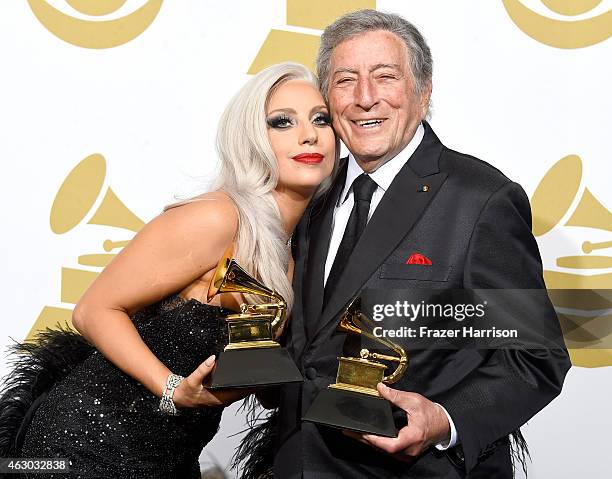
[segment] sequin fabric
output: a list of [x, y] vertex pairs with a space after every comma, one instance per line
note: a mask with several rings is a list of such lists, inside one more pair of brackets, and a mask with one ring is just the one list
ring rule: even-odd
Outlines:
[[[159, 399], [135, 380], [125, 374], [98, 352], [94, 352], [64, 379], [55, 385], [37, 411], [28, 429], [22, 450], [21, 457], [64, 457], [70, 460], [71, 474], [45, 474], [45, 477], [112, 478], [200, 478], [198, 458], [203, 448], [217, 432], [223, 407], [183, 408], [178, 416], [166, 416], [158, 410]], [[210, 354], [218, 354], [227, 342], [227, 328], [223, 319], [228, 310], [173, 295], [136, 313], [132, 319], [143, 340], [156, 356], [174, 373], [188, 377]]]

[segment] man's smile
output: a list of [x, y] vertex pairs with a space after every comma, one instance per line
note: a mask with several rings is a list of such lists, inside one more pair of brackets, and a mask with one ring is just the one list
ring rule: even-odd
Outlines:
[[374, 118], [370, 119], [351, 120], [352, 123], [360, 128], [368, 128], [366, 129], [374, 128], [378, 127], [383, 124], [384, 121], [386, 121], [386, 118]]

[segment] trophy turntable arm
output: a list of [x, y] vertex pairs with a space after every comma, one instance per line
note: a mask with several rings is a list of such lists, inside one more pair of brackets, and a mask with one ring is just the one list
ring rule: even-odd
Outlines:
[[404, 349], [400, 346], [384, 339], [376, 337], [370, 333], [362, 331], [362, 334], [367, 337], [382, 344], [392, 350], [396, 352], [399, 356], [393, 356], [379, 353], [371, 352], [366, 349], [362, 349], [360, 353], [361, 357], [365, 359], [385, 360], [390, 362], [397, 363], [395, 370], [390, 375], [383, 377], [383, 382], [386, 384], [392, 384], [398, 381], [402, 377], [406, 370], [408, 365], [408, 357]]
[[284, 329], [286, 322], [286, 310], [287, 306], [284, 300], [280, 300], [276, 305], [276, 314], [274, 319], [271, 323], [273, 336], [276, 340], [281, 335]]
[[281, 298], [276, 297], [277, 302], [273, 303], [251, 304], [244, 304], [242, 313], [263, 312], [270, 312], [270, 310], [275, 310], [275, 316], [271, 323], [272, 334], [276, 340], [281, 334], [286, 322], [286, 302]]
[[[360, 300], [353, 302], [342, 319], [339, 325], [339, 329], [347, 332], [364, 336], [386, 347], [398, 354], [395, 356], [370, 352], [366, 349], [361, 350], [361, 357], [364, 359], [376, 359], [398, 363], [395, 369], [390, 375], [382, 377], [385, 384], [392, 384], [398, 381], [402, 377], [406, 370], [408, 365], [408, 357], [405, 351], [401, 346], [386, 339], [376, 336], [370, 331], [373, 330], [373, 323], [369, 317], [359, 310], [360, 304]], [[353, 308], [352, 312], [350, 308]]]
[[384, 360], [394, 362], [399, 362], [402, 360], [401, 359], [397, 357], [368, 351], [368, 350], [363, 349], [365, 350], [362, 350], [362, 357], [366, 359], [370, 359]]

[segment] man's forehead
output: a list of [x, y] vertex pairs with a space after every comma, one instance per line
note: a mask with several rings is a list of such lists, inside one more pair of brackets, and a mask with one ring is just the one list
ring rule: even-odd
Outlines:
[[345, 40], [336, 46], [332, 53], [331, 60], [332, 72], [347, 70], [355, 70], [359, 68], [365, 68], [369, 71], [385, 66], [402, 69], [406, 65], [408, 52], [406, 47], [402, 40], [394, 34], [387, 31], [378, 30], [355, 35]]

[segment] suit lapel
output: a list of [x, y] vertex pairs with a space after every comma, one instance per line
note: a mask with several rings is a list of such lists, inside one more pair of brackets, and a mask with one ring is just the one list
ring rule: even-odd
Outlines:
[[[439, 171], [439, 159], [443, 146], [429, 126], [425, 123], [425, 135], [420, 145], [408, 162], [404, 165], [387, 190], [352, 253], [347, 265], [320, 318], [312, 339], [334, 322], [337, 315], [360, 290], [370, 277], [398, 245], [422, 216], [425, 210], [447, 177], [447, 173]], [[427, 191], [422, 191], [424, 185], [428, 185]], [[326, 256], [328, 242], [324, 246]], [[322, 297], [323, 289], [321, 284], [320, 296]]]
[[308, 256], [306, 262], [306, 270], [303, 293], [304, 303], [304, 315], [305, 329], [307, 333], [312, 333], [315, 328], [313, 322], [319, 319], [323, 304], [323, 295], [324, 289], [323, 285], [325, 264], [330, 243], [334, 209], [345, 183], [347, 162], [345, 157], [341, 162], [337, 176], [328, 192], [319, 204], [313, 206], [311, 213], [308, 230]]

